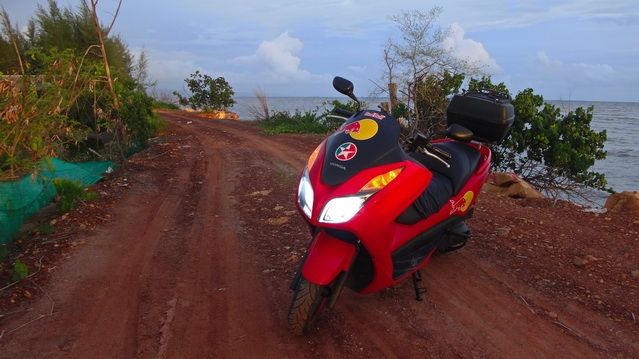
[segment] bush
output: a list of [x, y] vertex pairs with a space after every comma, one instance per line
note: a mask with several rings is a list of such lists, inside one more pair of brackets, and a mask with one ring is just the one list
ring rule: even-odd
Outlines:
[[163, 129], [165, 124], [159, 115], [153, 111], [154, 100], [141, 91], [134, 91], [127, 94], [127, 98], [121, 104], [120, 114], [129, 131], [133, 141], [141, 144], [144, 148], [148, 139], [156, 135], [159, 131]]
[[302, 112], [297, 110], [292, 114], [286, 111], [275, 112], [271, 115], [269, 120], [264, 120], [256, 122], [257, 125], [266, 128], [264, 132], [268, 134], [289, 133], [308, 133], [325, 134], [331, 131], [331, 126], [321, 120], [321, 117], [317, 115], [317, 111], [308, 111]]
[[85, 192], [81, 181], [73, 181], [66, 179], [54, 178], [52, 182], [59, 198], [58, 207], [61, 211], [67, 211], [75, 209], [77, 201], [82, 200], [92, 200], [97, 199], [97, 194], [93, 192]]
[[55, 156], [65, 143], [76, 141], [80, 124], [70, 120], [66, 113], [73, 103], [73, 99], [80, 97], [86, 78], [82, 76], [75, 77], [76, 64], [72, 53], [68, 51], [46, 55], [34, 51], [29, 54], [50, 67], [37, 76], [13, 76], [0, 79], [0, 179], [16, 178], [36, 169], [41, 159]]
[[181, 109], [177, 105], [162, 101], [156, 100], [154, 98], [153, 105], [153, 109], [168, 110], [177, 110]]
[[365, 109], [367, 105], [365, 102], [361, 102], [359, 106], [356, 101], [349, 100], [345, 103], [343, 103], [338, 100], [331, 101], [327, 101], [322, 103], [322, 107], [326, 110], [320, 115], [318, 120], [326, 125], [329, 129], [329, 131], [335, 131], [342, 125], [344, 121], [338, 118], [330, 117], [330, 115], [335, 115], [332, 111], [336, 108], [347, 110], [352, 112], [356, 112], [360, 108]]
[[190, 105], [194, 110], [202, 109], [206, 112], [213, 110], [222, 110], [231, 107], [235, 104], [235, 100], [233, 100], [234, 92], [226, 80], [222, 76], [214, 79], [208, 75], [203, 75], [197, 70], [190, 78], [184, 80], [189, 88], [191, 96], [187, 98], [176, 92], [172, 93], [179, 99], [180, 104], [185, 106]]
[[12, 282], [17, 282], [22, 280], [28, 277], [29, 271], [29, 269], [27, 265], [23, 263], [18, 259], [15, 263], [14, 265], [12, 278]]
[[496, 157], [495, 166], [499, 169], [510, 169], [544, 193], [552, 197], [557, 197], [562, 193], [579, 195], [580, 190], [585, 187], [614, 192], [607, 185], [604, 174], [590, 171], [596, 160], [605, 159], [607, 153], [603, 150], [607, 135], [605, 130], [597, 133], [590, 128], [594, 107], [580, 108], [563, 114], [560, 108], [544, 102], [542, 95], [535, 95], [531, 88], [518, 93], [512, 102], [515, 107], [515, 121], [509, 135], [500, 146], [496, 148]]

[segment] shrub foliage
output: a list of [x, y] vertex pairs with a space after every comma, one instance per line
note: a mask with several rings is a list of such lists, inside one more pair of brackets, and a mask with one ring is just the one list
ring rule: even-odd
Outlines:
[[231, 107], [235, 104], [234, 96], [234, 92], [229, 84], [222, 76], [215, 79], [208, 75], [196, 71], [189, 76], [191, 77], [184, 80], [190, 90], [191, 94], [188, 98], [183, 96], [177, 92], [172, 93], [179, 99], [179, 103], [184, 106], [189, 106], [196, 111], [200, 109], [206, 112], [212, 110], [222, 110]]
[[12, 26], [6, 12], [0, 13], [0, 76], [0, 134], [0, 179], [10, 179], [36, 170], [43, 159], [55, 157], [73, 161], [99, 157], [119, 161], [133, 142], [141, 145], [161, 127], [161, 121], [152, 111], [153, 104], [144, 91], [142, 69], [132, 65], [133, 58], [118, 35], [109, 35], [110, 29], [98, 24], [96, 9], [97, 1], [86, 2], [76, 11], [59, 8], [54, 0], [48, 0], [48, 9], [38, 5], [35, 18], [29, 21], [26, 33]]

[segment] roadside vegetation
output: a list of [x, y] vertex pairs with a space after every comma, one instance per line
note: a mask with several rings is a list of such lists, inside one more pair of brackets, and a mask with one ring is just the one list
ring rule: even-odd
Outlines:
[[214, 79], [209, 75], [203, 74], [197, 70], [184, 80], [188, 87], [191, 94], [182, 94], [176, 91], [172, 94], [178, 98], [179, 105], [188, 106], [194, 110], [200, 110], [204, 112], [210, 112], [214, 110], [225, 110], [235, 104], [233, 89], [223, 77], [219, 77]]
[[91, 160], [108, 160], [120, 163], [132, 147], [140, 148], [163, 127], [163, 123], [153, 109], [157, 102], [145, 93], [150, 84], [146, 77], [147, 59], [144, 52], [135, 60], [120, 37], [111, 33], [111, 28], [119, 10], [119, 4], [109, 25], [101, 24], [96, 13], [97, 0], [83, 0], [75, 11], [69, 8], [60, 8], [54, 0], [49, 0], [47, 8], [38, 5], [36, 13], [23, 31], [13, 24], [3, 8], [0, 15], [0, 180], [12, 180], [29, 173], [37, 174], [43, 161], [55, 157], [71, 162]]
[[[258, 111], [254, 123], [259, 126], [264, 128], [266, 133], [270, 134], [287, 133], [304, 133], [327, 134], [334, 131], [340, 127], [345, 120], [338, 117], [333, 114], [333, 108], [339, 108], [354, 112], [357, 110], [357, 103], [350, 101], [344, 103], [336, 100], [324, 103], [313, 110], [308, 110], [302, 111], [298, 109], [292, 112], [286, 111], [274, 111], [269, 114], [266, 98], [265, 96], [260, 102], [263, 107], [261, 112]], [[362, 103], [362, 108], [365, 108], [366, 103]], [[268, 114], [262, 117], [258, 114]]]
[[[96, 10], [98, 0], [81, 0], [75, 9], [59, 7], [54, 0], [49, 0], [46, 7], [38, 4], [35, 14], [24, 27], [12, 23], [9, 15], [0, 5], [0, 183], [3, 187], [0, 199], [0, 261], [9, 255], [12, 243], [2, 244], [14, 237], [17, 224], [51, 198], [51, 188], [56, 195], [58, 209], [64, 212], [74, 209], [77, 203], [95, 200], [99, 195], [87, 191], [81, 181], [48, 177], [53, 170], [52, 159], [59, 159], [66, 162], [102, 161], [110, 168], [124, 164], [126, 156], [144, 147], [165, 125], [153, 108], [178, 108], [161, 97], [153, 98], [147, 93], [155, 84], [147, 79], [148, 60], [143, 50], [136, 58], [131, 54], [123, 40], [111, 31], [119, 11], [121, 1], [114, 4], [113, 18], [105, 25], [98, 18]], [[18, 260], [10, 266], [14, 269], [14, 281], [24, 279], [28, 273], [28, 268]]]

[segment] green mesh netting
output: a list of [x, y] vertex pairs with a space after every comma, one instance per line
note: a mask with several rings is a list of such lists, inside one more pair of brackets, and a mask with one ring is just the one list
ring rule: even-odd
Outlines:
[[67, 179], [74, 182], [79, 180], [85, 186], [97, 183], [101, 178], [102, 174], [109, 171], [115, 166], [110, 161], [98, 162], [68, 163], [58, 159], [52, 159], [42, 165], [43, 170], [36, 176], [27, 176], [17, 181], [5, 182], [0, 182], [0, 244], [5, 244], [11, 241], [25, 220], [52, 201], [56, 194], [56, 189], [51, 182], [54, 178]]

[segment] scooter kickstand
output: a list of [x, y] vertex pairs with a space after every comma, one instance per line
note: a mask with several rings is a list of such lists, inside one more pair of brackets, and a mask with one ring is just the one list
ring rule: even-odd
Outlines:
[[426, 288], [421, 288], [418, 283], [422, 281], [422, 276], [420, 271], [418, 270], [412, 274], [412, 278], [416, 297], [417, 302], [418, 301], [423, 301], [422, 293], [426, 293]]

